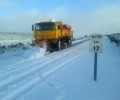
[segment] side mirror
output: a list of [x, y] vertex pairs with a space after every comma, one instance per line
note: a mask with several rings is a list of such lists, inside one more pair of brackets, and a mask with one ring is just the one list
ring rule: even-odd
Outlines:
[[36, 30], [35, 29], [35, 25], [32, 25], [32, 31]]

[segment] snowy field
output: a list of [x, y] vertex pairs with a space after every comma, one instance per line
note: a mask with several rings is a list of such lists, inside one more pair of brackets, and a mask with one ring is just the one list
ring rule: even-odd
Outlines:
[[28, 39], [26, 40], [30, 39], [33, 39], [33, 34], [31, 33], [16, 33], [4, 32], [0, 32], [0, 41], [12, 40], [16, 41], [14, 40], [23, 40]]
[[37, 49], [33, 48], [32, 48], [23, 52], [20, 51], [18, 54], [20, 55], [11, 56], [3, 59], [0, 59], [0, 100], [120, 100], [120, 61], [119, 63], [120, 55], [120, 48], [119, 48], [106, 37], [104, 39], [104, 49], [103, 53], [98, 54], [98, 78], [97, 82], [93, 81], [93, 71], [94, 57], [93, 53], [90, 53], [88, 49], [90, 43], [86, 42], [81, 43], [83, 44], [76, 45], [70, 48], [65, 49], [59, 52], [54, 52], [43, 57], [43, 53], [37, 53]]
[[16, 55], [18, 51], [18, 54], [20, 54], [19, 51], [20, 53], [21, 49], [26, 49], [30, 48], [31, 44], [32, 44], [31, 41], [33, 38], [33, 34], [31, 33], [26, 33], [28, 34], [24, 33], [13, 33], [3, 32], [5, 33], [1, 32], [0, 33], [0, 58], [3, 58], [3, 56], [6, 57], [12, 55], [16, 54], [14, 55]]

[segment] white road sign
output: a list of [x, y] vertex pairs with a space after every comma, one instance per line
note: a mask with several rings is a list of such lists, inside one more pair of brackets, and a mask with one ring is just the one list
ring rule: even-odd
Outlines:
[[103, 35], [101, 34], [91, 34], [90, 37], [89, 48], [90, 52], [102, 52], [103, 50]]

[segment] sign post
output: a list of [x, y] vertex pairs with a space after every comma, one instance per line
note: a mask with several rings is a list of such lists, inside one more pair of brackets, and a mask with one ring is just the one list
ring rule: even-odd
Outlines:
[[101, 34], [91, 34], [90, 37], [89, 48], [90, 52], [93, 52], [94, 54], [94, 80], [97, 81], [97, 57], [98, 53], [99, 53], [103, 51], [103, 35]]
[[97, 52], [95, 52], [94, 57], [94, 80], [97, 81]]

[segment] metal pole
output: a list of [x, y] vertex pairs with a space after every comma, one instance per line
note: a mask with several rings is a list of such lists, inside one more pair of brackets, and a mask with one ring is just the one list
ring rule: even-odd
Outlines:
[[94, 59], [94, 80], [97, 81], [97, 52], [95, 52]]

